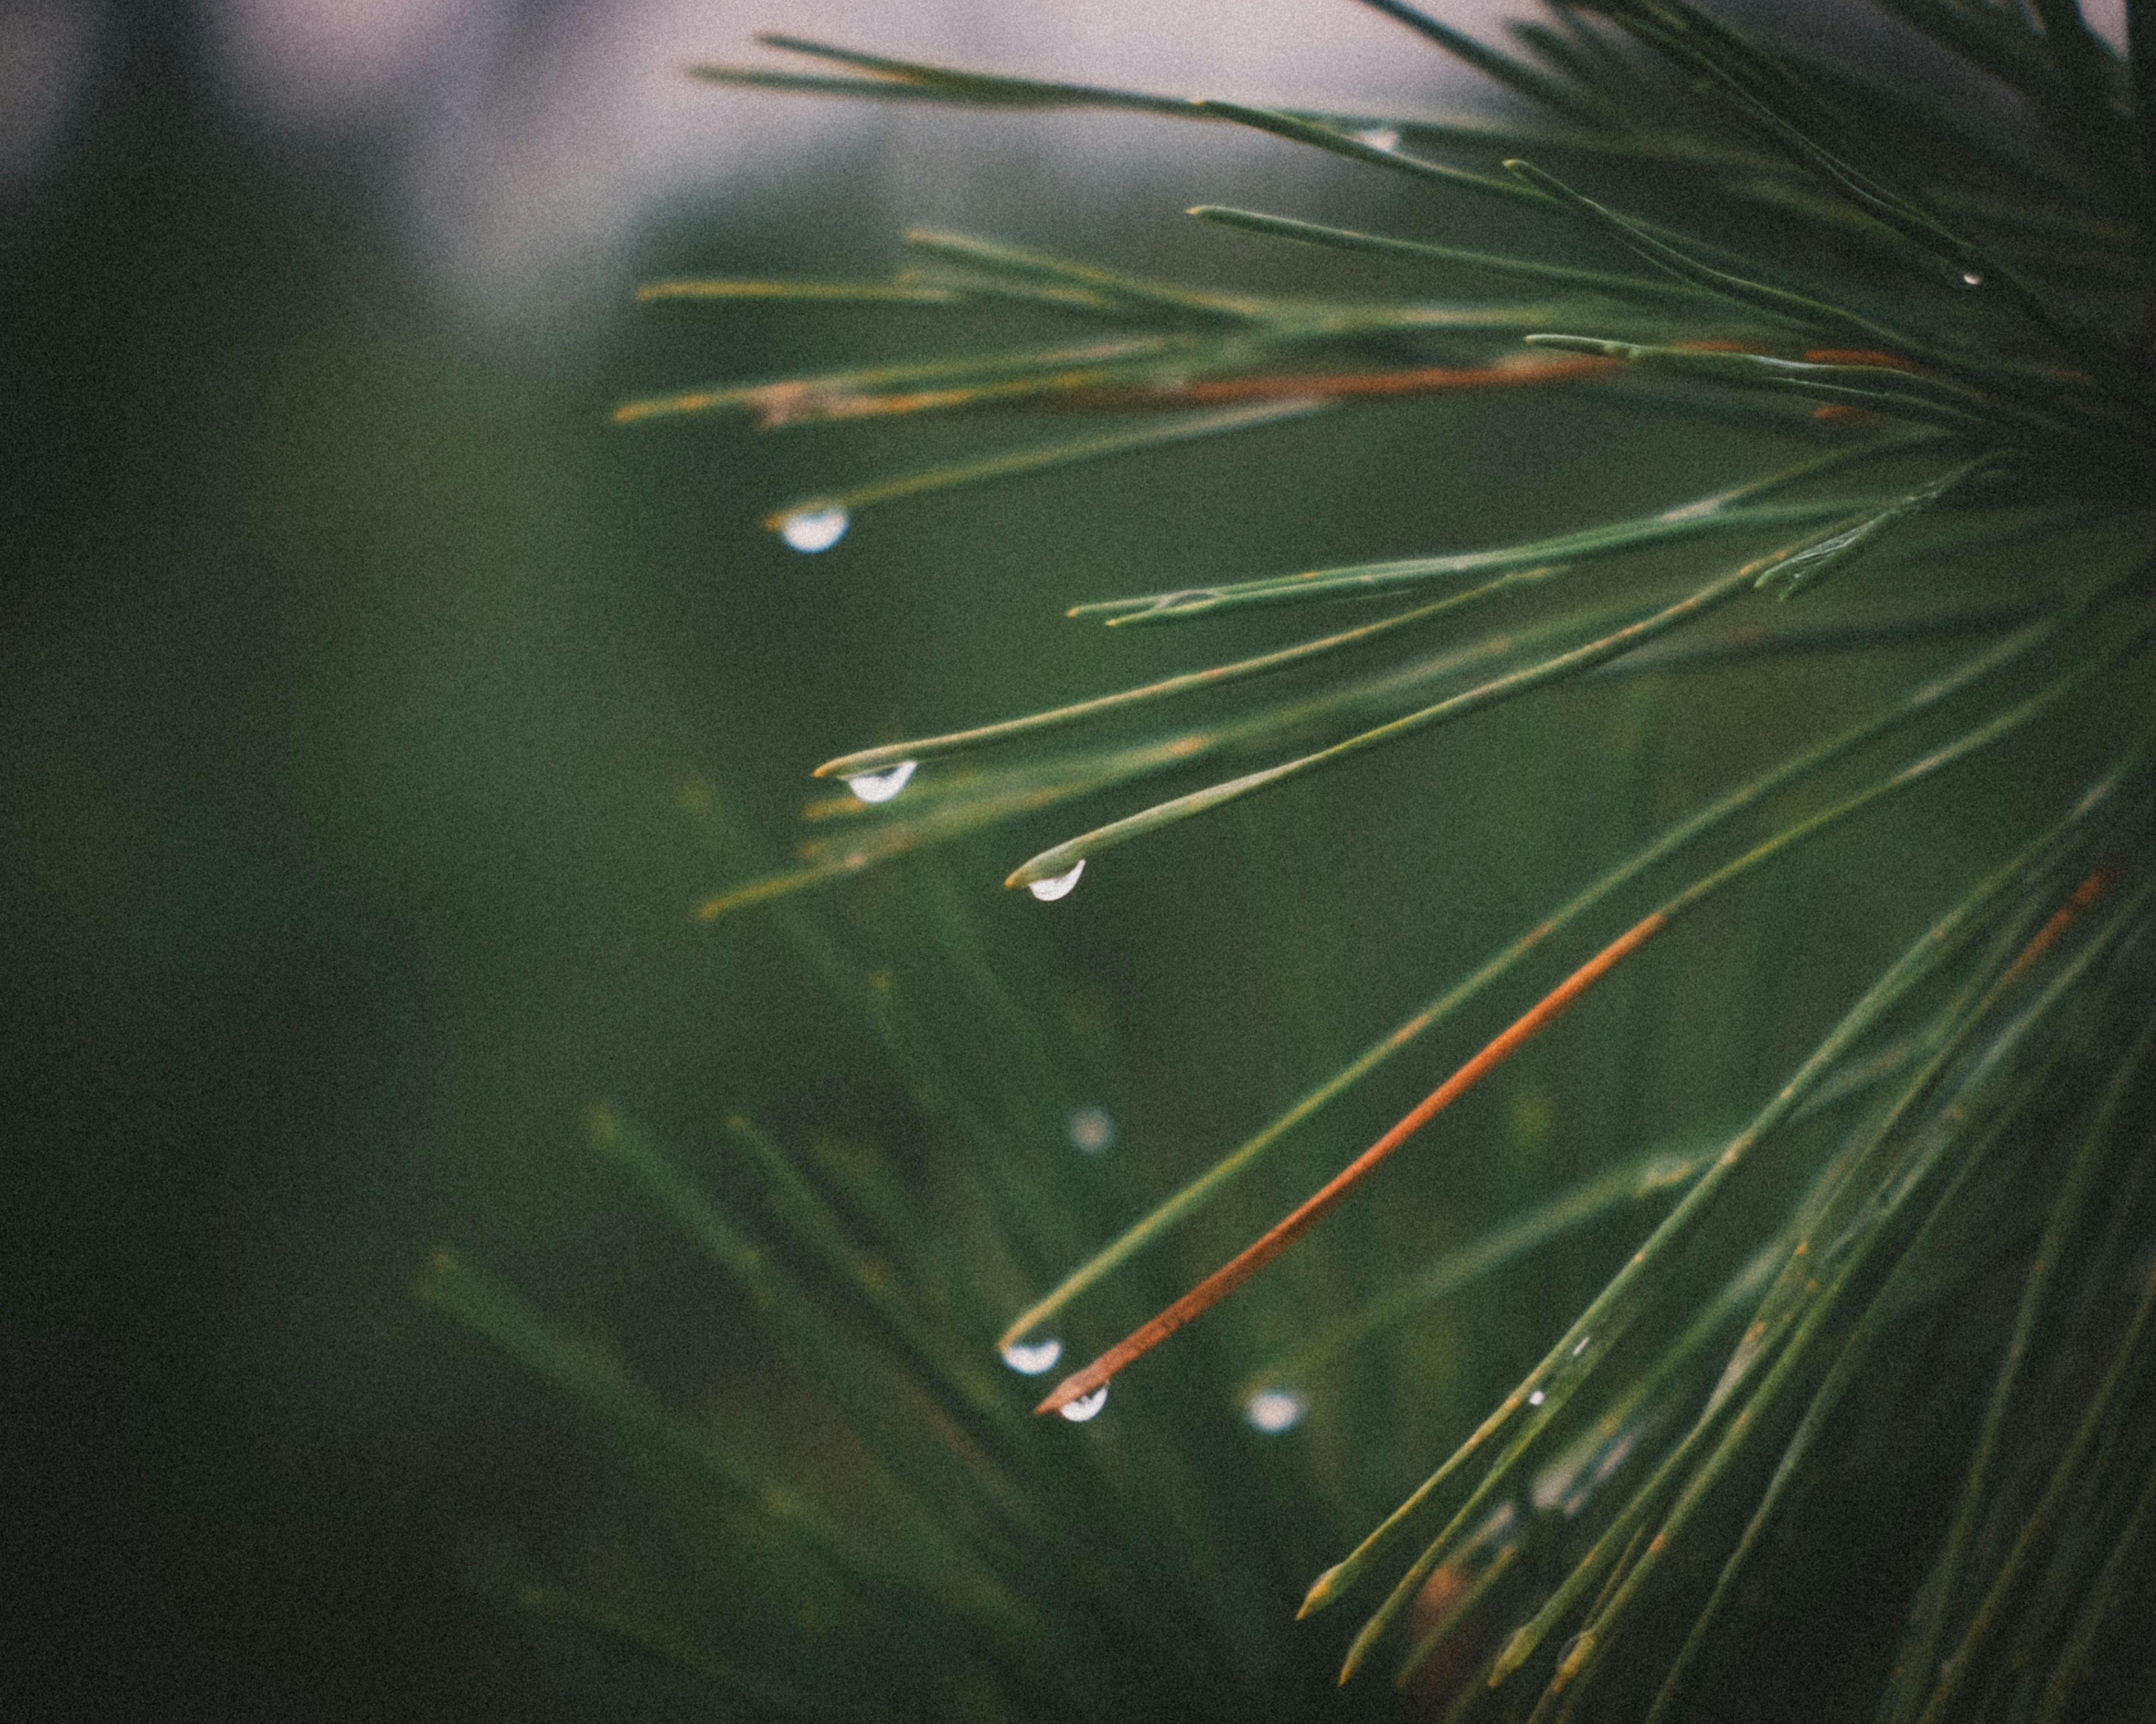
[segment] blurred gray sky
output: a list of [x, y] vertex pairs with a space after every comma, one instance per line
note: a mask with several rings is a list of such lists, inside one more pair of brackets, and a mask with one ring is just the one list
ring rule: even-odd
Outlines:
[[[685, 198], [709, 203], [870, 137], [880, 117], [855, 104], [716, 90], [682, 75], [698, 59], [790, 64], [753, 42], [760, 28], [971, 66], [1255, 100], [1420, 111], [1474, 104], [1479, 81], [1396, 23], [1350, 0], [196, 0], [196, 18], [212, 74], [236, 112], [274, 133], [363, 159], [403, 216], [416, 260], [465, 305], [517, 321], [558, 321], [568, 300], [614, 288], [607, 264], [658, 208]], [[71, 121], [114, 38], [115, 0], [0, 0], [0, 194], [25, 195], [64, 154]], [[1050, 167], [1075, 186], [1142, 170], [1148, 155], [1190, 162], [1279, 146], [1222, 128], [1198, 141], [1188, 129], [1121, 116], [1029, 115], [1022, 126], [973, 135], [1000, 169]], [[963, 208], [968, 148], [961, 143], [895, 167], [910, 205], [904, 217], [947, 217]], [[1447, 21], [1487, 37], [1527, 0], [1426, 0]], [[2085, 0], [2085, 11], [2108, 35], [2123, 36], [2123, 0]], [[907, 133], [925, 139], [980, 123], [963, 120]]]
[[[816, 68], [759, 48], [754, 33], [767, 28], [912, 57], [1187, 94], [1424, 110], [1475, 100], [1476, 80], [1396, 23], [1350, 0], [201, 0], [198, 17], [213, 78], [239, 114], [307, 146], [358, 153], [385, 177], [422, 261], [473, 303], [516, 308], [572, 268], [585, 273], [670, 199], [708, 199], [862, 141], [879, 120], [855, 104], [716, 90], [683, 76], [685, 64], [714, 59]], [[65, 151], [70, 115], [114, 38], [110, 0], [0, 0], [0, 183], [28, 191]], [[1194, 146], [1188, 129], [1116, 117], [1032, 116], [1015, 143], [1092, 177]], [[1511, 8], [1501, 0], [1436, 0], [1449, 21], [1483, 31]], [[1245, 151], [1269, 145], [1223, 131], [1203, 147]]]

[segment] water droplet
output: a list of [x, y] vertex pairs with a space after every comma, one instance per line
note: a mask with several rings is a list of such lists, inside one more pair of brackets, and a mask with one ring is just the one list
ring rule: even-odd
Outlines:
[[1964, 271], [1961, 278], [1964, 285], [1972, 288], [1982, 285], [1984, 279], [1981, 273], [1974, 269]]
[[1300, 1396], [1282, 1388], [1265, 1388], [1250, 1396], [1245, 1405], [1245, 1414], [1249, 1424], [1255, 1429], [1266, 1434], [1283, 1433], [1299, 1423], [1306, 1410], [1306, 1404]]
[[1034, 880], [1028, 884], [1028, 889], [1035, 898], [1043, 901], [1054, 901], [1068, 895], [1075, 887], [1085, 867], [1085, 860], [1081, 859], [1064, 873], [1052, 877]]
[[894, 798], [903, 790], [917, 768], [917, 762], [906, 759], [881, 772], [865, 772], [847, 777], [844, 782], [855, 798], [866, 803], [880, 803]]
[[1527, 1398], [1529, 1406], [1538, 1406], [1543, 1405], [1546, 1398], [1545, 1392], [1540, 1389], [1537, 1389], [1530, 1393]]
[[1577, 1358], [1585, 1352], [1591, 1341], [1591, 1336], [1583, 1336], [1573, 1349], [1570, 1357]]
[[1052, 1368], [1062, 1355], [1063, 1345], [1060, 1339], [1050, 1337], [1031, 1343], [1014, 1342], [1004, 1347], [1001, 1355], [1005, 1363], [1014, 1371], [1027, 1376], [1039, 1375]]
[[1389, 151], [1396, 148], [1401, 141], [1401, 136], [1398, 130], [1389, 126], [1379, 126], [1364, 130], [1354, 134], [1358, 140], [1372, 148]]
[[803, 553], [817, 553], [831, 548], [844, 536], [850, 524], [849, 512], [839, 505], [810, 505], [786, 515], [779, 524], [780, 536], [789, 547]]
[[1114, 1121], [1104, 1109], [1095, 1106], [1078, 1110], [1070, 1116], [1066, 1126], [1068, 1137], [1074, 1147], [1088, 1154], [1100, 1154], [1110, 1148], [1116, 1142], [1117, 1131]]
[[1073, 1422], [1084, 1422], [1091, 1419], [1101, 1411], [1107, 1397], [1107, 1385], [1104, 1385], [1066, 1403], [1060, 1409], [1062, 1418]]

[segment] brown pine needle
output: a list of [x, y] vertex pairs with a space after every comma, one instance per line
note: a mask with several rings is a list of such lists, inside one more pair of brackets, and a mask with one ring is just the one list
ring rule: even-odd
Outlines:
[[2107, 860], [2082, 882], [2067, 900], [2046, 921], [2003, 975], [2002, 983], [2014, 979], [2027, 970], [2081, 914], [2104, 894], [2123, 868], [2122, 859], [2116, 856]]
[[1570, 1007], [1599, 979], [1664, 927], [1669, 918], [1662, 910], [1652, 912], [1594, 955], [1483, 1048], [1331, 1181], [1250, 1246], [1159, 1314], [1083, 1368], [1065, 1378], [1034, 1409], [1037, 1414], [1051, 1413], [1106, 1384], [1116, 1373], [1254, 1275], [1284, 1251], [1335, 1206], [1382, 1161]]
[[1011, 407], [1072, 413], [1137, 413], [1247, 402], [1334, 399], [1424, 394], [1535, 385], [1594, 374], [1614, 367], [1621, 362], [1592, 355], [1549, 358], [1510, 354], [1491, 364], [1474, 367], [1435, 367], [1373, 372], [1289, 373], [1185, 378], [1132, 383], [1111, 382], [1113, 373], [1105, 367], [937, 388], [885, 391], [846, 387], [820, 379], [793, 379], [750, 387], [700, 391], [628, 403], [613, 410], [615, 423], [736, 406], [754, 414], [757, 428], [980, 407]]
[[1295, 373], [1206, 378], [1127, 386], [1089, 386], [1065, 392], [1037, 403], [1052, 408], [1087, 411], [1134, 411], [1252, 400], [1344, 398], [1533, 385], [1593, 374], [1617, 362], [1594, 356], [1579, 356], [1559, 362], [1542, 362], [1527, 356], [1508, 356], [1492, 364], [1470, 367], [1434, 367], [1373, 372]]

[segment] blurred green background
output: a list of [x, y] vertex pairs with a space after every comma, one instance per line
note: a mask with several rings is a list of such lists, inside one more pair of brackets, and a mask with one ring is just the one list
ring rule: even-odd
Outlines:
[[[1183, 231], [1174, 212], [1199, 199], [1411, 225], [1391, 188], [1269, 146], [997, 173], [1018, 122], [880, 118], [796, 172], [660, 203], [550, 312], [522, 321], [476, 313], [428, 271], [366, 134], [295, 141], [228, 100], [191, 22], [145, 8], [107, 18], [100, 71], [6, 228], [5, 1307], [0, 1307], [0, 1436], [16, 1583], [7, 1626], [8, 1716], [575, 1718], [520, 1636], [459, 1578], [474, 1539], [572, 1537], [598, 1486], [563, 1424], [514, 1370], [422, 1309], [409, 1287], [429, 1249], [451, 1239], [556, 1311], [665, 1334], [690, 1272], [588, 1160], [579, 1120], [596, 1097], [635, 1109], [679, 1143], [705, 1144], [738, 1107], [803, 1141], [899, 1133], [896, 1091], [858, 1036], [754, 925], [700, 931], [690, 906], [734, 878], [701, 847], [682, 801], [715, 791], [770, 834], [773, 861], [816, 760], [1203, 663], [1287, 634], [1260, 618], [1202, 640], [1166, 631], [1132, 639], [1058, 619], [1070, 601], [1440, 545], [1663, 506], [1743, 472], [1779, 444], [1712, 424], [1686, 442], [1640, 439], [1621, 400], [1585, 394], [1389, 408], [892, 506], [803, 559], [757, 530], [764, 512], [825, 483], [983, 446], [993, 430], [940, 427], [757, 438], [737, 426], [606, 423], [629, 395], [930, 346], [943, 337], [917, 314], [622, 308], [636, 275], [883, 272], [909, 218], [1260, 285], [1352, 279], [1244, 240]], [[948, 859], [1013, 985], [1085, 1049], [1144, 1189], [1204, 1166], [1582, 879], [1601, 858], [1805, 728], [1806, 710], [1884, 663], [1688, 684], [1683, 704], [1651, 678], [1560, 696], [1528, 721], [1389, 752], [1248, 818], [1209, 821], [1101, 867], [1053, 912], [998, 890], [1003, 872], [1080, 823], [1062, 817], [966, 843]], [[1843, 858], [1710, 922], [1588, 1013], [1581, 1042], [1540, 1050], [1460, 1113], [1457, 1155], [1400, 1169], [1400, 1264], [1594, 1165], [1612, 1147], [1728, 1118], [1918, 909], [1892, 876]], [[1443, 1326], [1426, 1348], [1438, 1387], [1406, 1422], [1446, 1436], [1609, 1265], [1595, 1239], [1487, 1337]], [[1188, 1248], [1198, 1264], [1429, 1085], [1428, 1066], [1387, 1073]], [[1935, 798], [1911, 810], [1897, 842], [1945, 851], [1973, 818]], [[879, 926], [872, 883], [839, 895], [867, 947], [918, 931]], [[1427, 1464], [1426, 1448], [1373, 1461], [1372, 1502]]]

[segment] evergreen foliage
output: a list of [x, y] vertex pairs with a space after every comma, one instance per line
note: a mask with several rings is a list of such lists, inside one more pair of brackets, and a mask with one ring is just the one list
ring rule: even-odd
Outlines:
[[[1245, 610], [1319, 607], [1288, 642], [1073, 704], [861, 750], [822, 765], [844, 834], [770, 873], [737, 818], [696, 804], [732, 870], [702, 920], [772, 919], [886, 1054], [933, 1152], [901, 1177], [891, 1156], [784, 1142], [733, 1119], [725, 1177], [707, 1182], [613, 1108], [594, 1111], [591, 1139], [767, 1325], [829, 1418], [807, 1473], [670, 1403], [615, 1348], [576, 1337], [448, 1252], [425, 1290], [560, 1388], [618, 1465], [628, 1562], [614, 1574], [552, 1575], [499, 1552], [491, 1578], [589, 1659], [629, 1711], [852, 1718], [1392, 1715], [1540, 1720], [1861, 1717], [1890, 1724], [2120, 1716], [2147, 1704], [2156, 1588], [2156, 1283], [2151, 1061], [2156, 368], [2147, 321], [2156, 234], [2156, 5], [2130, 0], [2123, 53], [2092, 34], [2069, 0], [1878, 0], [1927, 77], [1796, 52], [1680, 0], [1553, 4], [1501, 52], [1398, 0], [1368, 2], [1501, 85], [1510, 105], [1483, 121], [1262, 109], [929, 67], [777, 36], [816, 72], [697, 68], [716, 82], [957, 107], [1101, 107], [1255, 128], [1404, 180], [1441, 210], [1494, 208], [1532, 241], [1497, 254], [1209, 205], [1194, 217], [1369, 271], [1352, 298], [1195, 287], [957, 233], [911, 233], [919, 265], [886, 282], [662, 281], [647, 299], [904, 306], [957, 331], [938, 353], [633, 401], [624, 422], [732, 413], [766, 426], [1001, 414], [993, 449], [799, 497], [767, 524], [813, 554], [885, 501], [1399, 402], [1612, 395], [1681, 481], [1706, 439], [1773, 458], [1696, 494], [1508, 542], [1088, 599], [1070, 613], [1118, 629], [1208, 628]], [[1320, 806], [1288, 788], [1470, 720], [1517, 725], [1571, 688], [1656, 685], [1714, 713], [1793, 665], [1803, 712], [1768, 759], [1589, 863], [1573, 892], [1461, 973], [1199, 1174], [1165, 1195], [1086, 1097], [1116, 1058], [1032, 1017], [998, 974], [964, 888], [931, 850], [1090, 798], [1107, 818], [1019, 861], [1005, 883], [1052, 901], [1184, 821], [1232, 821], [1244, 845]], [[1922, 916], [1732, 1126], [1702, 1115], [1671, 1142], [1604, 1132], [1604, 1158], [1476, 1238], [1406, 1263], [1373, 1209], [1333, 1210], [1531, 1041], [1594, 1032], [1590, 1011], [1693, 916], [1761, 939], [1729, 906], [1787, 879], [1801, 921], [1830, 924], [1812, 855], [1845, 856], [1861, 824]], [[1521, 1299], [1520, 1266], [1555, 1242], [1623, 1236], [1627, 1255], [1477, 1424], [1448, 1429], [1424, 1337], [1467, 1289]], [[900, 967], [864, 962], [804, 890], [875, 870], [927, 942]], [[1318, 1178], [1300, 1146], [1374, 1083], [1410, 1065], [1428, 1097]], [[1195, 1228], [1281, 1188], [1301, 1200], [1224, 1261]], [[1893, 838], [1927, 797], [1950, 800], [1972, 839], [1947, 856]], [[967, 338], [1018, 315], [1054, 333], [1013, 347]], [[1022, 1379], [1073, 1364], [1037, 1410]], [[1449, 291], [1384, 297], [1407, 271]], [[1518, 481], [1567, 495], [1562, 463]]]

